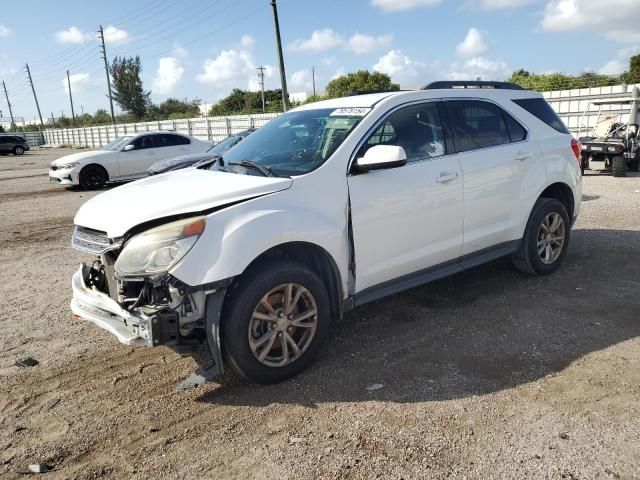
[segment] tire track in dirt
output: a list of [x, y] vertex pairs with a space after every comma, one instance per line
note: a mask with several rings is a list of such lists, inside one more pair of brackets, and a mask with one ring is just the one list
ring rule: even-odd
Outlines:
[[50, 242], [68, 241], [73, 225], [73, 217], [69, 216], [68, 217], [48, 218], [44, 218], [33, 221], [20, 223], [11, 226], [0, 234], [0, 240], [4, 245], [13, 247]]
[[69, 193], [66, 189], [60, 187], [37, 191], [16, 192], [4, 193], [0, 194], [0, 203], [5, 203], [9, 202], [22, 200], [27, 199], [32, 199], [37, 200], [43, 197], [55, 196]]

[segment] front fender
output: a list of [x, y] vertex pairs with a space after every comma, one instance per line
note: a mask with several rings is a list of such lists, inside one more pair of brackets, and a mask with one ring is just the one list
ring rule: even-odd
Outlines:
[[314, 244], [322, 248], [332, 257], [339, 269], [343, 291], [347, 292], [347, 278], [348, 252], [346, 212], [336, 213], [334, 217], [303, 207], [286, 207], [268, 196], [208, 215], [204, 234], [189, 253], [170, 272], [174, 277], [191, 286], [195, 286], [218, 281], [240, 275], [254, 259], [273, 247], [290, 242], [304, 242]]

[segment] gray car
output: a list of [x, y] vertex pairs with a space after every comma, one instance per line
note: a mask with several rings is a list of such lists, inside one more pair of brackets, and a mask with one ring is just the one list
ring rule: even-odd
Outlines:
[[0, 135], [0, 154], [5, 155], [12, 153], [15, 155], [23, 155], [25, 151], [29, 151], [30, 147], [26, 139], [20, 136], [16, 135]]

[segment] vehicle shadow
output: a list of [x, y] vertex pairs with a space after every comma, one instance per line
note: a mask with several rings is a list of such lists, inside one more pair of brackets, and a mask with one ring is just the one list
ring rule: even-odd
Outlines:
[[[460, 398], [498, 391], [536, 380], [551, 373], [560, 371], [582, 356], [640, 335], [639, 311], [640, 263], [628, 260], [640, 258], [640, 232], [620, 230], [574, 230], [564, 265], [554, 274], [544, 277], [530, 277], [515, 271], [507, 258], [355, 309], [333, 325], [332, 334], [312, 367], [295, 378], [277, 385], [263, 386], [248, 385], [233, 379], [200, 396], [198, 401], [216, 404], [266, 406], [273, 403], [299, 404], [309, 406], [325, 402], [349, 402], [370, 401], [417, 402]], [[383, 384], [382, 388], [372, 391], [366, 389], [373, 384]]]

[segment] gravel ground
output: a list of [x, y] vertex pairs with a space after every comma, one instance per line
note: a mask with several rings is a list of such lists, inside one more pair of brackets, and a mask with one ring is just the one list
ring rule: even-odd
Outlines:
[[[89, 324], [72, 318], [69, 308], [71, 275], [85, 257], [68, 247], [73, 218], [78, 207], [95, 193], [68, 190], [47, 182], [46, 166], [64, 151], [31, 151], [23, 157], [0, 157], [0, 297], [2, 301], [0, 359], [0, 477], [17, 479], [30, 463], [45, 463], [55, 469], [46, 478], [83, 479], [112, 478], [351, 478], [504, 478], [623, 479], [640, 478], [640, 300], [640, 176], [616, 179], [590, 171], [584, 179], [584, 202], [563, 267], [553, 276], [535, 279], [515, 272], [506, 259], [358, 308], [337, 323], [316, 365], [295, 379], [269, 387], [247, 386], [232, 378], [194, 390], [174, 392], [175, 385], [195, 369], [194, 361], [165, 349], [131, 349]], [[18, 368], [13, 362], [30, 355], [39, 360], [38, 366]]]

